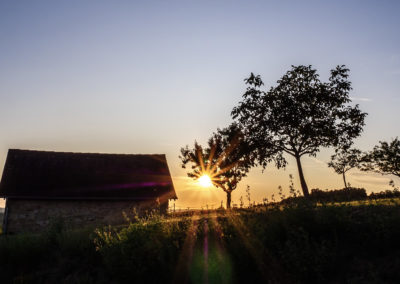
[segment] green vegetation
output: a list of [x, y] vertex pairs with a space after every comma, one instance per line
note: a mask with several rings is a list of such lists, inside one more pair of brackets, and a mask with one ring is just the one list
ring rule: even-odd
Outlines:
[[129, 282], [133, 280], [143, 283], [147, 282], [154, 283], [159, 283], [163, 282], [170, 277], [174, 270], [186, 237], [190, 223], [188, 219], [183, 218], [177, 221], [169, 221], [158, 216], [151, 216], [150, 218], [140, 219], [138, 222], [129, 224], [127, 227], [119, 230], [110, 227], [103, 229], [97, 230], [93, 240], [95, 245], [95, 248], [110, 279]]
[[198, 215], [162, 217], [155, 215], [140, 219], [124, 227], [108, 227], [91, 230], [65, 230], [61, 222], [55, 222], [48, 231], [40, 235], [31, 234], [0, 236], [0, 272], [4, 282], [29, 283], [33, 282], [88, 283], [162, 282], [219, 283], [268, 282], [280, 283], [339, 282], [400, 282], [400, 242], [400, 209], [398, 200], [386, 200], [381, 203], [375, 200], [340, 203], [312, 203], [302, 197], [286, 204], [278, 203], [244, 209], [205, 211]]

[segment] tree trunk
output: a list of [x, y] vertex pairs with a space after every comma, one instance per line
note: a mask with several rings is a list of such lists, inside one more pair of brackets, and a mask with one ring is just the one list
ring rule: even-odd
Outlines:
[[226, 191], [227, 195], [227, 197], [226, 208], [229, 209], [231, 208], [231, 191]]
[[299, 175], [301, 185], [303, 193], [304, 196], [307, 197], [309, 196], [309, 192], [304, 176], [300, 159], [300, 156], [298, 155], [295, 156], [296, 159]]
[[345, 172], [342, 173], [343, 177], [344, 184], [346, 189], [348, 188], [345, 176]]

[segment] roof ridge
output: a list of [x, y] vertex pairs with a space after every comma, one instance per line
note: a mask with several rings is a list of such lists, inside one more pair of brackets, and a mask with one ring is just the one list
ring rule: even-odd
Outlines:
[[147, 154], [127, 153], [114, 153], [94, 152], [75, 152], [61, 151], [45, 150], [19, 149], [15, 148], [11, 148], [7, 151], [10, 152], [16, 152], [14, 151], [22, 152], [26, 152], [45, 153], [53, 153], [72, 154], [87, 154], [92, 155], [90, 154], [97, 155], [107, 155], [134, 156], [166, 156], [166, 154], [157, 153]]

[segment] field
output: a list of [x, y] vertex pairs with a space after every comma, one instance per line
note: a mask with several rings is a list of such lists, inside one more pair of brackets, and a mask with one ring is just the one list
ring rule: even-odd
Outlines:
[[182, 216], [161, 217], [155, 214], [119, 228], [111, 227], [81, 230], [67, 230], [59, 219], [47, 232], [40, 235], [27, 234], [23, 235], [0, 236], [0, 273], [4, 282], [28, 283], [34, 282], [85, 283], [155, 282], [172, 283], [247, 283], [255, 282], [278, 283], [306, 283], [319, 282], [335, 283], [342, 282], [359, 283], [400, 282], [400, 208], [397, 200], [381, 202], [350, 204], [316, 204], [301, 202], [283, 206], [258, 207], [228, 211], [220, 210], [198, 212], [194, 215], [188, 212]]

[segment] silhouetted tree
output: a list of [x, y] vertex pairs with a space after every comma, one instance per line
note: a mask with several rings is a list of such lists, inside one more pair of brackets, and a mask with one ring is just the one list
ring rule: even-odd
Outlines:
[[361, 151], [357, 149], [339, 149], [335, 154], [331, 156], [331, 160], [328, 164], [328, 166], [333, 168], [337, 174], [341, 174], [344, 182], [345, 188], [348, 188], [348, 184], [347, 184], [345, 175], [347, 171], [358, 166], [360, 161], [361, 153]]
[[252, 74], [244, 81], [249, 85], [239, 105], [233, 109], [232, 114], [245, 131], [245, 135], [250, 142], [250, 146], [256, 149], [255, 153], [259, 164], [264, 167], [273, 160], [278, 168], [285, 167], [287, 163], [283, 153], [293, 156], [296, 160], [302, 189], [305, 196], [310, 195], [304, 176], [301, 161], [303, 155], [315, 156], [320, 147], [328, 147], [333, 146], [346, 149], [350, 147], [353, 139], [359, 136], [362, 131], [366, 114], [360, 111], [358, 106], [349, 106], [350, 101], [349, 94], [351, 87], [351, 83], [348, 79], [348, 69], [343, 65], [331, 70], [331, 75], [328, 82], [321, 82], [316, 70], [309, 66], [293, 66], [278, 82], [277, 87], [272, 87], [267, 92], [260, 89], [263, 83], [260, 77]]
[[191, 171], [187, 175], [192, 178], [197, 179], [203, 175], [210, 176], [213, 185], [223, 190], [227, 195], [226, 207], [231, 208], [231, 192], [236, 189], [238, 183], [242, 178], [246, 176], [249, 170], [253, 165], [253, 160], [249, 146], [246, 141], [242, 131], [238, 125], [234, 123], [226, 128], [217, 130], [208, 141], [208, 145], [204, 148], [195, 141], [194, 148], [185, 147], [181, 149], [181, 154], [179, 157], [182, 163], [182, 167], [186, 168], [189, 163]]
[[366, 171], [373, 171], [379, 173], [383, 175], [390, 174], [400, 177], [400, 141], [397, 137], [389, 143], [384, 141], [379, 141], [380, 145], [376, 145], [373, 150], [368, 153], [364, 154], [360, 167], [361, 170]]

